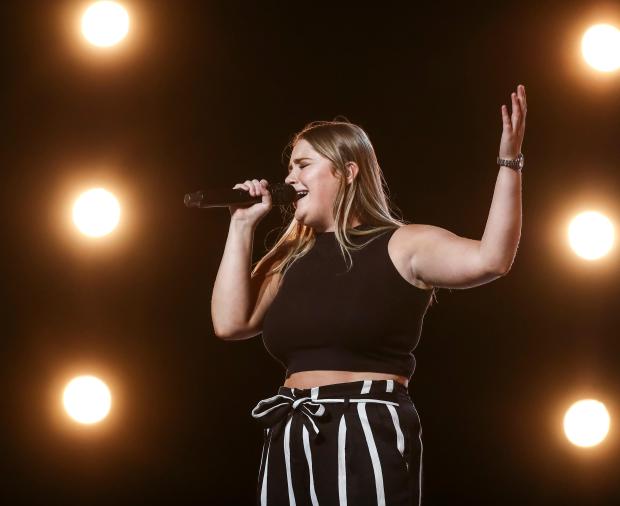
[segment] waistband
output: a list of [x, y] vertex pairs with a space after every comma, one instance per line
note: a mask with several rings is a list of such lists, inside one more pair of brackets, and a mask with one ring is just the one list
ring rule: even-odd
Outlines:
[[310, 397], [313, 399], [323, 399], [334, 396], [359, 396], [381, 394], [403, 394], [408, 395], [408, 390], [402, 383], [389, 379], [391, 380], [362, 380], [350, 382], [337, 383], [303, 389], [280, 386], [278, 390], [278, 394], [290, 395], [294, 397]]
[[399, 400], [409, 396], [407, 389], [404, 385], [393, 380], [359, 380], [359, 381], [331, 384], [304, 389], [280, 386], [277, 395], [259, 401], [252, 411], [252, 416], [268, 429], [274, 429], [274, 433], [278, 434], [284, 424], [289, 423], [292, 416], [296, 413], [303, 415], [302, 420], [307, 429], [311, 430], [315, 439], [320, 431], [314, 420], [328, 419], [329, 414], [325, 406], [331, 403], [344, 403], [345, 410], [352, 403], [368, 402], [399, 406]]

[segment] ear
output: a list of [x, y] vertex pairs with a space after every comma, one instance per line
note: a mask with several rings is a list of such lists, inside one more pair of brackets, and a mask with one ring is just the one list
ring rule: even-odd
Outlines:
[[358, 165], [354, 162], [348, 162], [344, 165], [347, 169], [347, 185], [353, 182], [353, 181], [357, 176], [359, 169]]

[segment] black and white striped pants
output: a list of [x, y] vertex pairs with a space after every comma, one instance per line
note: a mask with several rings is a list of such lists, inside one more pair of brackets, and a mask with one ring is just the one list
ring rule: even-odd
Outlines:
[[421, 505], [422, 479], [422, 430], [419, 416], [406, 388], [401, 384], [392, 380], [364, 380], [328, 385], [306, 389], [279, 387], [278, 394], [258, 402], [251, 413], [264, 427], [264, 439], [257, 486], [257, 505], [262, 506], [417, 506]]

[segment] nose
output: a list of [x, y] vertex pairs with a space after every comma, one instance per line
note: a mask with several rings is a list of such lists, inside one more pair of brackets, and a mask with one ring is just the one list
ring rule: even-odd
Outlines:
[[297, 180], [293, 177], [293, 171], [290, 171], [285, 179], [285, 183], [288, 184], [295, 184], [293, 183]]

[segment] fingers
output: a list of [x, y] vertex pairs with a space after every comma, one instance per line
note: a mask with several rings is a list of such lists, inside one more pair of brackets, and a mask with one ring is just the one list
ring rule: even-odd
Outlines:
[[506, 105], [502, 105], [501, 107], [502, 119], [504, 129], [511, 129], [512, 127], [511, 121], [508, 112]]
[[525, 87], [522, 85], [518, 85], [518, 96], [521, 109], [522, 113], [522, 119], [520, 127], [521, 129], [521, 134], [525, 133], [524, 132], [526, 116], [527, 116], [527, 103], [525, 91]]
[[519, 125], [522, 115], [521, 107], [516, 93], [511, 93], [512, 107], [512, 121], [513, 129], [517, 129]]
[[524, 126], [526, 114], [527, 114], [527, 103], [525, 91], [525, 87], [522, 85], [518, 85], [516, 93], [511, 93], [512, 114], [510, 116], [507, 106], [503, 105], [501, 106], [502, 120], [504, 128], [508, 128], [514, 130], [518, 130]]
[[523, 85], [519, 85], [517, 91], [522, 110], [524, 115], [527, 113], [527, 101], [526, 97], [525, 88]]
[[268, 181], [264, 179], [258, 180], [254, 179], [252, 180], [247, 180], [243, 183], [239, 183], [234, 186], [233, 189], [239, 188], [248, 191], [251, 196], [270, 195], [269, 191], [267, 189]]

